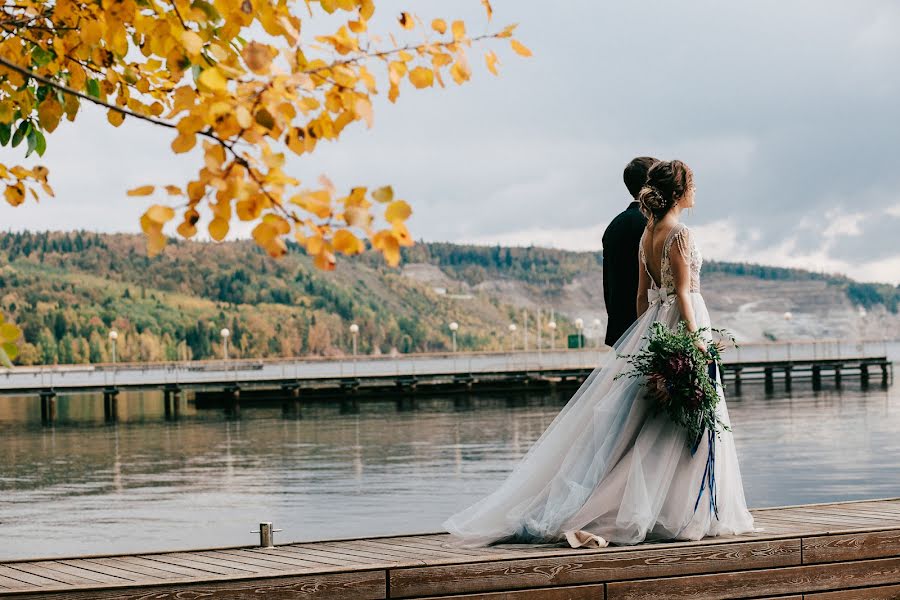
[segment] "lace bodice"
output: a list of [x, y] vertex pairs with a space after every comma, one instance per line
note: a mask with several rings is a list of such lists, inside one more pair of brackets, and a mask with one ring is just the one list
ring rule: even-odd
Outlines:
[[650, 279], [652, 288], [665, 288], [669, 294], [673, 294], [675, 289], [675, 282], [669, 259], [672, 244], [677, 244], [680, 252], [689, 259], [690, 285], [690, 292], [700, 292], [700, 271], [702, 264], [702, 255], [694, 241], [689, 229], [683, 224], [679, 223], [670, 231], [663, 245], [660, 270], [661, 281], [657, 284], [647, 266], [647, 259], [645, 251], [645, 245], [646, 229], [641, 238], [639, 250], [641, 261]]

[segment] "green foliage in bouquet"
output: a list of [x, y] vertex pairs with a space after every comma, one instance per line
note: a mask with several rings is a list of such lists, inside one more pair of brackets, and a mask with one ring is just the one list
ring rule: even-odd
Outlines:
[[[705, 431], [715, 432], [729, 429], [716, 415], [715, 409], [719, 399], [716, 388], [713, 364], [721, 374], [721, 355], [722, 347], [718, 344], [708, 344], [701, 335], [705, 331], [711, 331], [735, 344], [734, 337], [725, 330], [704, 328], [694, 332], [688, 330], [683, 320], [674, 331], [659, 321], [652, 323], [646, 337], [647, 343], [639, 353], [618, 356], [627, 360], [631, 368], [617, 376], [633, 378], [645, 377], [643, 385], [654, 399], [657, 413], [664, 411], [674, 423], [687, 429], [687, 440], [690, 447], [694, 449]], [[700, 340], [707, 346], [707, 352], [703, 352], [697, 345]]]

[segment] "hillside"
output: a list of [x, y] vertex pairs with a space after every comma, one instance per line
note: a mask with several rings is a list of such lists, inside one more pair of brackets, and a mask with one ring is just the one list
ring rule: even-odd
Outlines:
[[[476, 247], [441, 243], [420, 243], [405, 253], [402, 269], [387, 269], [375, 255], [341, 261], [335, 273], [319, 273], [299, 250], [278, 261], [269, 258], [250, 241], [217, 244], [186, 242], [171, 243], [162, 256], [149, 259], [141, 235], [103, 235], [81, 232], [0, 234], [0, 310], [24, 329], [20, 364], [102, 362], [110, 360], [109, 329], [120, 331], [116, 349], [120, 360], [141, 361], [212, 358], [221, 354], [219, 330], [227, 326], [232, 332], [231, 356], [342, 355], [351, 347], [349, 323], [360, 324], [359, 352], [372, 353], [445, 350], [451, 346], [448, 322], [458, 321], [460, 349], [499, 349], [522, 340], [511, 340], [507, 327], [513, 320], [521, 325], [521, 309], [530, 309], [532, 345], [535, 309], [555, 310], [560, 334], [574, 333], [573, 319], [583, 317], [593, 338], [604, 330], [590, 325], [595, 318], [605, 322], [600, 272], [602, 257], [597, 253], [531, 248]], [[900, 289], [802, 271], [726, 263], [708, 263], [704, 268], [704, 291], [716, 324], [733, 329], [743, 340], [831, 337], [881, 336], [884, 331], [900, 331], [897, 308]], [[795, 316], [788, 322], [782, 316], [787, 310]]]

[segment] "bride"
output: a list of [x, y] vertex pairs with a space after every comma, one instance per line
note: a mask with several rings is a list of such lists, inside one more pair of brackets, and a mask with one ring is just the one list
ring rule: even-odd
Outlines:
[[[639, 318], [614, 345], [609, 363], [594, 370], [501, 486], [490, 495], [448, 519], [444, 525], [460, 545], [477, 546], [506, 542], [545, 543], [567, 542], [573, 547], [634, 544], [653, 539], [697, 540], [704, 537], [753, 531], [753, 518], [747, 509], [732, 432], [722, 430], [691, 454], [684, 429], [671, 423], [665, 414], [656, 414], [640, 379], [614, 377], [628, 368], [626, 360], [615, 355], [639, 351], [654, 320], [674, 328], [683, 319], [691, 331], [710, 327], [709, 314], [699, 290], [701, 256], [688, 228], [679, 221], [682, 210], [694, 206], [694, 188], [692, 171], [680, 160], [654, 164], [638, 199], [649, 223], [640, 241], [640, 276], [637, 303]], [[714, 442], [714, 490], [704, 483], [709, 450]], [[725, 425], [730, 424], [719, 379], [717, 415]], [[706, 335], [701, 350], [712, 340]]]

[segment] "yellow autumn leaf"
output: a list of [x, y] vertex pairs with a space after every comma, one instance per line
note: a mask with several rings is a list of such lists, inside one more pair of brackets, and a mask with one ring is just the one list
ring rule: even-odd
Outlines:
[[320, 218], [326, 218], [330, 216], [332, 212], [330, 194], [326, 191], [316, 191], [303, 193], [293, 196], [289, 201]]
[[166, 244], [166, 237], [160, 232], [156, 231], [154, 232], [148, 232], [146, 236], [147, 242], [148, 255], [151, 257], [157, 256], [164, 248]]
[[151, 185], [144, 185], [127, 191], [127, 196], [147, 196], [152, 194], [155, 190], [155, 186]]
[[3, 323], [0, 327], [0, 342], [5, 343], [17, 340], [21, 334], [20, 329], [15, 325], [11, 323]]
[[198, 83], [213, 91], [225, 91], [227, 87], [227, 80], [219, 69], [215, 67], [211, 67], [204, 70], [198, 78]]
[[364, 245], [353, 233], [344, 229], [336, 231], [333, 237], [333, 244], [336, 251], [342, 252], [347, 255], [351, 255], [361, 253], [364, 249]]
[[244, 47], [241, 53], [245, 63], [251, 71], [257, 74], [264, 74], [268, 73], [273, 57], [270, 46], [258, 42], [252, 41]]
[[373, 236], [372, 241], [373, 247], [381, 251], [387, 263], [391, 266], [395, 266], [399, 265], [400, 255], [399, 241], [390, 230], [383, 230], [378, 232]]
[[38, 106], [38, 117], [41, 125], [48, 133], [54, 131], [58, 125], [63, 113], [63, 107], [54, 96], [50, 95]]
[[486, 66], [491, 73], [495, 75], [499, 75], [496, 65], [499, 63], [499, 59], [493, 51], [488, 51], [485, 55]]
[[452, 22], [451, 28], [454, 40], [458, 41], [465, 37], [466, 31], [464, 21], [457, 20]]
[[401, 25], [404, 29], [411, 30], [413, 29], [415, 25], [414, 20], [410, 14], [406, 12], [401, 12], [400, 16], [398, 19]]
[[492, 19], [493, 14], [493, 10], [489, 0], [481, 0], [481, 2], [486, 11], [488, 22]]
[[381, 203], [392, 202], [394, 193], [391, 186], [385, 186], [372, 191], [372, 195], [373, 199]]
[[183, 153], [192, 149], [196, 144], [196, 136], [192, 133], [188, 134], [180, 134], [174, 139], [171, 145], [172, 150], [176, 153]]
[[516, 53], [524, 57], [528, 57], [532, 56], [532, 52], [525, 46], [518, 41], [513, 38], [510, 42], [511, 46]]
[[414, 68], [409, 74], [409, 78], [411, 82], [416, 88], [420, 89], [433, 86], [434, 74], [432, 70], [425, 67], [418, 66]]
[[208, 230], [210, 237], [216, 241], [222, 241], [226, 237], [229, 230], [229, 221], [217, 216], [208, 224]]
[[197, 33], [191, 30], [185, 30], [181, 32], [181, 42], [188, 54], [193, 55], [199, 54], [203, 48], [203, 40]]
[[18, 206], [24, 202], [25, 198], [25, 193], [24, 186], [20, 183], [13, 185], [7, 185], [4, 194], [4, 196], [8, 203], [13, 206]]
[[397, 221], [403, 221], [409, 218], [411, 214], [411, 208], [408, 203], [402, 200], [397, 200], [390, 203], [385, 210], [385, 218], [388, 222], [393, 223]]
[[348, 226], [353, 227], [358, 227], [362, 228], [366, 227], [370, 224], [371, 218], [367, 209], [359, 206], [351, 206], [346, 208], [343, 214], [344, 219]]
[[196, 235], [197, 231], [196, 226], [187, 221], [183, 221], [185, 222], [180, 223], [176, 230], [178, 234], [184, 238], [188, 239]]
[[442, 19], [434, 19], [431, 24], [432, 29], [440, 34], [444, 34], [447, 30], [446, 22]]
[[154, 205], [149, 207], [145, 214], [146, 214], [147, 218], [156, 223], [163, 224], [174, 218], [175, 214], [174, 209], [168, 206], [160, 205]]
[[124, 120], [125, 116], [120, 110], [110, 109], [107, 113], [107, 119], [109, 123], [116, 127], [120, 126]]

